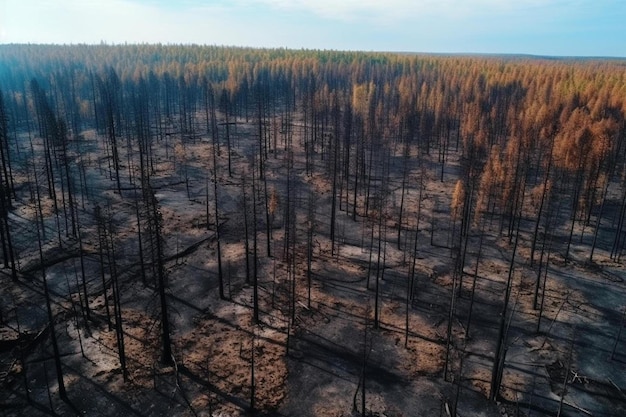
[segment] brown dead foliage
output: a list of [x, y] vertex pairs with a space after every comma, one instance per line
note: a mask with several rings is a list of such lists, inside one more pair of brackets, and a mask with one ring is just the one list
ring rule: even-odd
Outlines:
[[[276, 409], [285, 395], [286, 365], [283, 359], [285, 351], [285, 335], [273, 329], [253, 326], [249, 319], [250, 312], [244, 315], [239, 313], [235, 322], [231, 323], [214, 316], [205, 316], [198, 319], [194, 330], [182, 338], [181, 343], [185, 365], [192, 373], [201, 378], [221, 392], [249, 401], [251, 394], [251, 373], [252, 355], [254, 354], [255, 370], [255, 409], [265, 411]], [[220, 398], [205, 395], [194, 399], [194, 403], [207, 403], [211, 400], [217, 410], [232, 411], [233, 406]]]
[[444, 363], [445, 347], [437, 343], [418, 338], [414, 338], [409, 340], [407, 349], [404, 352], [405, 359], [400, 362], [404, 364], [405, 370], [413, 376], [428, 375], [437, 375], [441, 373], [443, 368]]
[[[126, 308], [122, 308], [122, 325], [124, 332], [124, 349], [130, 381], [138, 387], [149, 388], [153, 385], [155, 369], [159, 366], [160, 355], [161, 351], [160, 338], [160, 327], [154, 319], [145, 313], [134, 309]], [[100, 331], [98, 335], [94, 334], [100, 341], [105, 346], [116, 349], [115, 354], [117, 354], [118, 345], [116, 338], [115, 329], [111, 331]]]

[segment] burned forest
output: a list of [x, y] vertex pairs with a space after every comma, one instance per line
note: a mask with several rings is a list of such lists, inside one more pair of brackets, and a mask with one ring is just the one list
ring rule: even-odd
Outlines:
[[0, 45], [0, 410], [6, 416], [397, 416], [626, 416], [626, 182], [626, 61], [615, 59], [554, 59], [524, 56], [457, 56], [174, 45]]

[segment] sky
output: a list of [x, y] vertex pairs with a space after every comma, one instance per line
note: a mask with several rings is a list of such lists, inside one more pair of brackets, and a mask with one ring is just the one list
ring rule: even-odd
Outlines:
[[198, 44], [260, 47], [437, 53], [531, 54], [536, 55], [626, 57], [626, 0], [177, 0], [0, 0], [0, 43], [47, 43], [66, 44], [106, 42], [110, 44], [131, 43]]

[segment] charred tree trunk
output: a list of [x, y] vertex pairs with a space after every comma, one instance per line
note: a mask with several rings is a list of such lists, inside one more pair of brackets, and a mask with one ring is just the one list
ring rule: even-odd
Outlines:
[[153, 191], [150, 187], [149, 191], [150, 195], [150, 220], [153, 226], [154, 240], [156, 252], [158, 287], [158, 291], [160, 306], [162, 333], [162, 362], [167, 365], [172, 365], [174, 361], [172, 353], [170, 326], [166, 290], [166, 272], [164, 262], [164, 256], [162, 246], [162, 216], [160, 211], [158, 202]]
[[[59, 396], [65, 402], [69, 402], [69, 400], [64, 382], [60, 351], [58, 344], [55, 328], [55, 320], [52, 308], [52, 301], [49, 291], [44, 258], [42, 237], [39, 225], [39, 222], [36, 222], [37, 228], [37, 235], [39, 258], [41, 266], [42, 278], [48, 323], [50, 334], [58, 386]], [[37, 182], [36, 187], [38, 210], [37, 216], [40, 217], [43, 225], [43, 215], [38, 183]]]
[[219, 295], [222, 300], [226, 299], [224, 291], [224, 280], [222, 264], [221, 244], [220, 227], [218, 204], [218, 178], [217, 149], [217, 144], [219, 141], [217, 131], [215, 112], [214, 105], [212, 108], [212, 138], [213, 144], [212, 155], [213, 169], [214, 203], [214, 211], [216, 236], [218, 271], [218, 277]]

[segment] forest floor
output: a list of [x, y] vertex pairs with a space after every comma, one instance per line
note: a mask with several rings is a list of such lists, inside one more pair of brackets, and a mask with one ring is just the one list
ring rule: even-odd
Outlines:
[[[538, 269], [529, 267], [530, 236], [521, 232], [518, 242], [496, 237], [500, 220], [486, 224], [483, 243], [477, 231], [472, 232], [460, 291], [453, 280], [454, 252], [450, 205], [455, 181], [439, 181], [436, 155], [421, 158], [426, 167], [417, 246], [416, 279], [411, 300], [406, 301], [419, 192], [417, 163], [411, 167], [405, 199], [406, 214], [399, 240], [393, 214], [378, 229], [359, 213], [354, 221], [346, 195], [339, 195], [335, 249], [329, 238], [332, 182], [323, 172], [327, 161], [316, 159], [313, 174], [307, 176], [300, 133], [295, 133], [292, 185], [296, 203], [295, 285], [284, 258], [287, 176], [281, 147], [266, 160], [267, 188], [281, 197], [272, 221], [269, 258], [265, 222], [258, 220], [260, 323], [252, 321], [253, 287], [247, 279], [242, 207], [242, 172], [248, 172], [255, 143], [255, 124], [241, 121], [233, 128], [232, 177], [228, 175], [224, 144], [221, 148], [218, 190], [221, 253], [227, 300], [219, 298], [214, 208], [207, 219], [207, 199], [213, 200], [212, 184], [207, 183], [211, 147], [208, 137], [197, 137], [182, 149], [173, 137], [156, 143], [156, 173], [152, 181], [162, 213], [174, 366], [162, 366], [160, 309], [154, 280], [142, 281], [138, 266], [136, 221], [132, 201], [134, 189], [128, 183], [121, 195], [114, 193], [98, 137], [92, 132], [85, 132], [85, 155], [91, 162], [85, 175], [93, 201], [100, 201], [115, 225], [127, 378], [121, 372], [116, 333], [108, 323], [107, 308], [112, 309], [110, 289], [103, 291], [92, 202], [79, 210], [84, 241], [83, 259], [91, 318], [85, 321], [82, 313], [81, 268], [77, 242], [62, 235], [44, 245], [40, 258], [33, 223], [35, 207], [26, 197], [18, 201], [10, 218], [19, 235], [20, 275], [16, 284], [6, 268], [0, 275], [2, 322], [0, 329], [0, 409], [5, 416], [39, 415], [236, 416], [252, 414], [272, 416], [450, 416], [455, 405], [459, 416], [527, 416], [556, 415], [561, 406], [563, 416], [626, 416], [626, 333], [618, 338], [626, 303], [626, 270], [611, 260], [601, 238], [594, 265], [587, 264], [589, 233], [572, 244], [572, 260], [565, 263], [561, 249], [569, 222], [558, 225], [545, 283], [542, 314], [532, 306]], [[505, 368], [498, 402], [488, 401], [496, 341], [512, 255], [511, 302], [506, 312]], [[49, 286], [68, 402], [59, 399], [42, 278], [45, 274]], [[316, 196], [311, 290], [306, 281], [306, 231], [308, 194]], [[392, 166], [390, 205], [396, 210], [400, 199], [400, 165]], [[459, 155], [452, 149], [443, 171], [448, 179], [458, 177]], [[53, 236], [56, 229], [53, 210], [49, 201], [45, 229]], [[289, 310], [292, 284], [296, 287], [295, 312]], [[450, 300], [454, 300], [456, 314], [449, 324]], [[531, 230], [533, 218], [526, 218], [520, 229]], [[377, 284], [379, 325], [374, 326]], [[376, 268], [378, 256], [383, 256], [382, 268]], [[452, 340], [447, 354], [448, 327]], [[364, 196], [358, 195], [360, 211]]]

